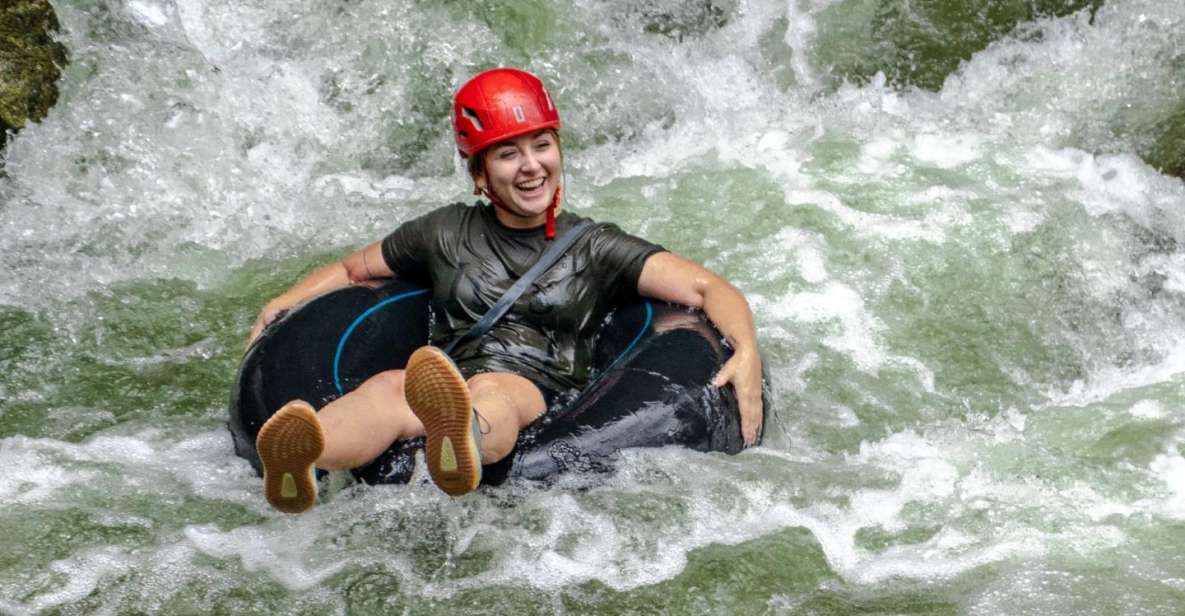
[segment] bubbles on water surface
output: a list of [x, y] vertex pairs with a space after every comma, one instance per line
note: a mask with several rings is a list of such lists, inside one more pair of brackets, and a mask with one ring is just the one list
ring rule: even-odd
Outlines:
[[[1184, 187], [1133, 157], [1148, 126], [1180, 95], [1175, 58], [1182, 14], [1172, 3], [1113, 3], [1096, 16], [1044, 21], [977, 54], [936, 93], [891, 88], [882, 80], [831, 87], [808, 59], [816, 14], [806, 2], [688, 2], [666, 17], [656, 3], [572, 3], [522, 23], [510, 4], [242, 3], [132, 1], [59, 7], [72, 53], [61, 106], [11, 143], [3, 187], [0, 302], [27, 308], [31, 343], [0, 346], [22, 376], [0, 388], [12, 401], [48, 400], [52, 438], [6, 437], [0, 453], [13, 472], [0, 488], [19, 513], [77, 534], [27, 540], [26, 548], [48, 545], [37, 571], [2, 576], [13, 613], [81, 604], [109, 608], [194, 604], [267, 610], [295, 595], [306, 605], [341, 607], [353, 588], [382, 587], [393, 599], [445, 605], [494, 589], [548, 603], [604, 588], [626, 598], [672, 582], [680, 594], [725, 582], [696, 578], [725, 547], [762, 546], [846, 596], [925, 584], [971, 587], [968, 610], [1045, 609], [1107, 576], [1073, 569], [1157, 542], [1144, 536], [1183, 516], [1177, 378], [1181, 370]], [[765, 448], [732, 459], [675, 451], [630, 453], [619, 476], [591, 486], [514, 487], [451, 504], [423, 483], [333, 491], [313, 515], [290, 519], [265, 510], [255, 480], [218, 428], [227, 376], [257, 295], [304, 271], [318, 255], [375, 239], [400, 221], [468, 191], [446, 131], [447, 95], [494, 57], [512, 58], [547, 76], [565, 115], [572, 208], [656, 238], [726, 274], [753, 297], [778, 395], [777, 429]], [[97, 406], [54, 397], [89, 355], [102, 375], [143, 383], [152, 375], [200, 374], [195, 384], [162, 378], [158, 387], [199, 391], [209, 403], [173, 397], [153, 407], [150, 388], [96, 391]], [[184, 304], [218, 333], [193, 339], [168, 299]], [[121, 309], [90, 294], [164, 297]], [[809, 530], [802, 544], [775, 538], [786, 527]], [[205, 599], [178, 590], [177, 579], [203, 590]], [[76, 323], [108, 319], [98, 334]], [[118, 337], [143, 336], [152, 353]], [[86, 440], [69, 444], [71, 420]], [[1153, 579], [1148, 572], [1119, 575], [1134, 582]], [[156, 288], [157, 278], [193, 282]], [[49, 368], [53, 384], [30, 376]], [[1120, 58], [1119, 71], [1096, 58]]]

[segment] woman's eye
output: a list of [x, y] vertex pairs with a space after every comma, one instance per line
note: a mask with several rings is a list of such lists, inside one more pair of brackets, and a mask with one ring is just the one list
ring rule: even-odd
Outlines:
[[514, 156], [515, 152], [514, 150], [504, 150], [498, 153], [499, 158], [504, 159], [508, 159]]

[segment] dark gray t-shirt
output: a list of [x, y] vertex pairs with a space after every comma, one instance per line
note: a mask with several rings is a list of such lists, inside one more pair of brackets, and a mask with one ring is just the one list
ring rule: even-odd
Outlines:
[[[628, 234], [613, 224], [601, 224], [581, 238], [523, 294], [488, 334], [455, 348], [452, 356], [466, 377], [481, 372], [509, 372], [519, 374], [554, 392], [582, 388], [587, 381], [596, 334], [609, 312], [619, 304], [637, 299], [638, 280], [646, 259], [664, 248]], [[548, 246], [543, 227], [525, 230], [509, 228], [497, 220], [493, 206], [479, 202], [472, 206], [461, 203], [446, 206], [403, 224], [382, 241], [382, 254], [388, 266], [400, 277], [432, 289], [430, 341], [441, 347], [468, 331], [537, 260]], [[556, 218], [557, 238], [586, 218], [562, 211]]]

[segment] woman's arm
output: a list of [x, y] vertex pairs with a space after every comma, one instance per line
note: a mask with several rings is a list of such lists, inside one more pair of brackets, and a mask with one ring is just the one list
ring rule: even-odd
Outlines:
[[285, 311], [316, 296], [356, 283], [372, 279], [392, 277], [394, 273], [386, 264], [381, 251], [381, 241], [377, 241], [353, 253], [341, 260], [329, 264], [314, 271], [286, 292], [268, 302], [260, 312], [249, 334], [248, 344], [254, 341], [264, 328]]
[[702, 309], [733, 347], [734, 354], [712, 381], [716, 388], [731, 383], [736, 391], [739, 405], [742, 435], [746, 445], [753, 445], [760, 434], [763, 416], [761, 359], [757, 347], [754, 320], [747, 301], [738, 289], [714, 273], [691, 261], [668, 252], [660, 252], [649, 257], [644, 264], [638, 283], [638, 291], [643, 296]]

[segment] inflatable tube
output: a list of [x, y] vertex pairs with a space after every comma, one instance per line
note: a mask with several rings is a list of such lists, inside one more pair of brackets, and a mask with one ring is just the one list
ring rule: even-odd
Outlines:
[[[617, 452], [626, 448], [677, 445], [701, 451], [738, 452], [743, 448], [735, 395], [730, 387], [716, 389], [709, 382], [732, 353], [701, 312], [664, 304], [643, 302], [616, 309], [603, 327], [596, 346], [593, 377], [588, 386], [573, 398], [561, 401], [536, 422], [522, 431], [513, 453], [500, 463], [483, 468], [483, 484], [497, 484], [510, 477], [545, 480], [568, 471], [611, 471]], [[229, 426], [237, 454], [251, 462], [258, 473], [262, 470], [255, 448], [256, 433], [273, 412], [292, 399], [303, 399], [319, 409], [381, 371], [402, 368], [411, 352], [428, 342], [428, 291], [400, 281], [388, 281], [380, 284], [348, 287], [314, 299], [270, 325], [248, 350], [241, 364], [230, 406]], [[366, 483], [400, 483], [409, 481], [422, 439], [398, 442], [371, 463], [352, 472]]]

